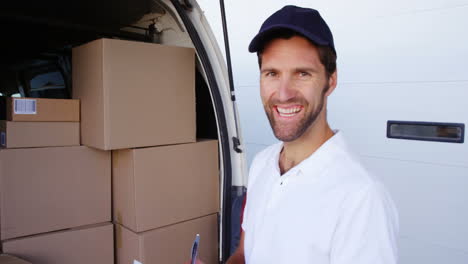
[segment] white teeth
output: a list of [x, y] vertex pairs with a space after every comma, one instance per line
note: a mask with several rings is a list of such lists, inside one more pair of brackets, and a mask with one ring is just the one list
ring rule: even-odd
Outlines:
[[277, 107], [278, 112], [282, 115], [285, 116], [292, 116], [298, 112], [299, 112], [301, 108], [299, 107], [287, 108], [283, 108]]

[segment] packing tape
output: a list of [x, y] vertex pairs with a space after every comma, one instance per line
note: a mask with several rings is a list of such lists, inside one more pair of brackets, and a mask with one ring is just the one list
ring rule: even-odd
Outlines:
[[118, 224], [114, 224], [115, 228], [115, 238], [116, 248], [121, 249], [122, 247], [122, 227]]

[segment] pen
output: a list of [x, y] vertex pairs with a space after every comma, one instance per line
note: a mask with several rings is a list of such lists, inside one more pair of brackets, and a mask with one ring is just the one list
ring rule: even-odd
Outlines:
[[198, 252], [198, 248], [200, 239], [200, 235], [198, 234], [197, 234], [193, 243], [191, 251], [191, 264], [195, 264]]

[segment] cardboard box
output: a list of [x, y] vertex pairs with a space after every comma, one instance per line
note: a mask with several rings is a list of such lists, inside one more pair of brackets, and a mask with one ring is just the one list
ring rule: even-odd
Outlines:
[[2, 109], [2, 111], [6, 110], [6, 120], [10, 121], [49, 122], [80, 122], [80, 104], [79, 100], [73, 99], [57, 99], [35, 98], [6, 98], [6, 109]]
[[0, 147], [5, 148], [23, 148], [42, 147], [65, 146], [80, 146], [80, 126], [79, 122], [22, 122], [0, 121]]
[[31, 263], [18, 258], [17, 257], [5, 254], [1, 254], [0, 257], [0, 264], [31, 264]]
[[1, 195], [0, 206], [0, 235], [2, 240], [91, 224], [111, 221], [111, 153], [82, 146], [75, 147], [37, 148], [27, 149], [5, 149], [0, 151], [0, 191]]
[[118, 224], [115, 225], [115, 235], [117, 264], [127, 264], [131, 263], [135, 260], [139, 261], [143, 264], [175, 264], [186, 263], [190, 258], [190, 251], [196, 234], [200, 234], [199, 254], [199, 258], [207, 264], [212, 264], [219, 263], [218, 258], [218, 228], [217, 215], [215, 214], [200, 218], [140, 233], [135, 233], [128, 229]]
[[190, 48], [174, 47], [155, 44], [111, 39], [100, 39], [73, 49], [72, 57], [73, 97], [81, 100], [81, 128], [82, 144], [105, 150], [121, 149], [191, 142], [195, 142], [196, 138], [195, 107], [195, 64], [194, 50]]
[[219, 179], [218, 156], [218, 145], [216, 140], [207, 140], [194, 143], [156, 147], [113, 151], [112, 158], [113, 174], [113, 220], [136, 232], [140, 232], [218, 212], [219, 208]]
[[113, 225], [109, 223], [101, 225], [68, 230], [21, 238], [3, 242], [3, 249], [5, 253], [16, 255], [34, 264], [81, 264], [85, 263], [94, 264], [114, 264], [114, 258]]

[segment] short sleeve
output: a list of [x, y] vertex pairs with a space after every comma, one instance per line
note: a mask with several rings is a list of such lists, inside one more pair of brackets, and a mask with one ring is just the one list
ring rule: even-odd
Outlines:
[[244, 232], [248, 230], [249, 228], [250, 222], [248, 221], [251, 221], [249, 214], [250, 207], [249, 202], [249, 192], [251, 180], [252, 171], [253, 164], [249, 173], [249, 180], [247, 188], [247, 192], [245, 196], [245, 198], [242, 215], [242, 220], [241, 227]]
[[243, 231], [245, 231], [249, 229], [250, 222], [248, 221], [251, 221], [249, 214], [250, 207], [249, 202], [249, 195], [248, 195], [252, 185], [256, 178], [257, 170], [263, 151], [255, 155], [255, 156], [251, 164], [251, 166], [249, 171], [247, 189], [245, 204], [243, 207], [241, 227]]
[[243, 217], [241, 226], [243, 231], [247, 231], [253, 223], [255, 221], [251, 218], [255, 218], [255, 212], [256, 211], [252, 212], [252, 206], [256, 201], [256, 195], [248, 195], [259, 192], [252, 187], [255, 186], [255, 182], [260, 180], [262, 178], [261, 175], [266, 164], [271, 165], [271, 156], [282, 148], [282, 144], [280, 141], [279, 143], [272, 145], [257, 153], [254, 158], [251, 164], [249, 171], [247, 187], [246, 202], [243, 213]]
[[330, 260], [330, 264], [394, 264], [398, 262], [397, 241], [399, 227], [397, 210], [390, 196], [380, 183], [373, 183], [350, 195], [344, 203], [343, 213], [338, 222], [332, 241], [332, 246]]

